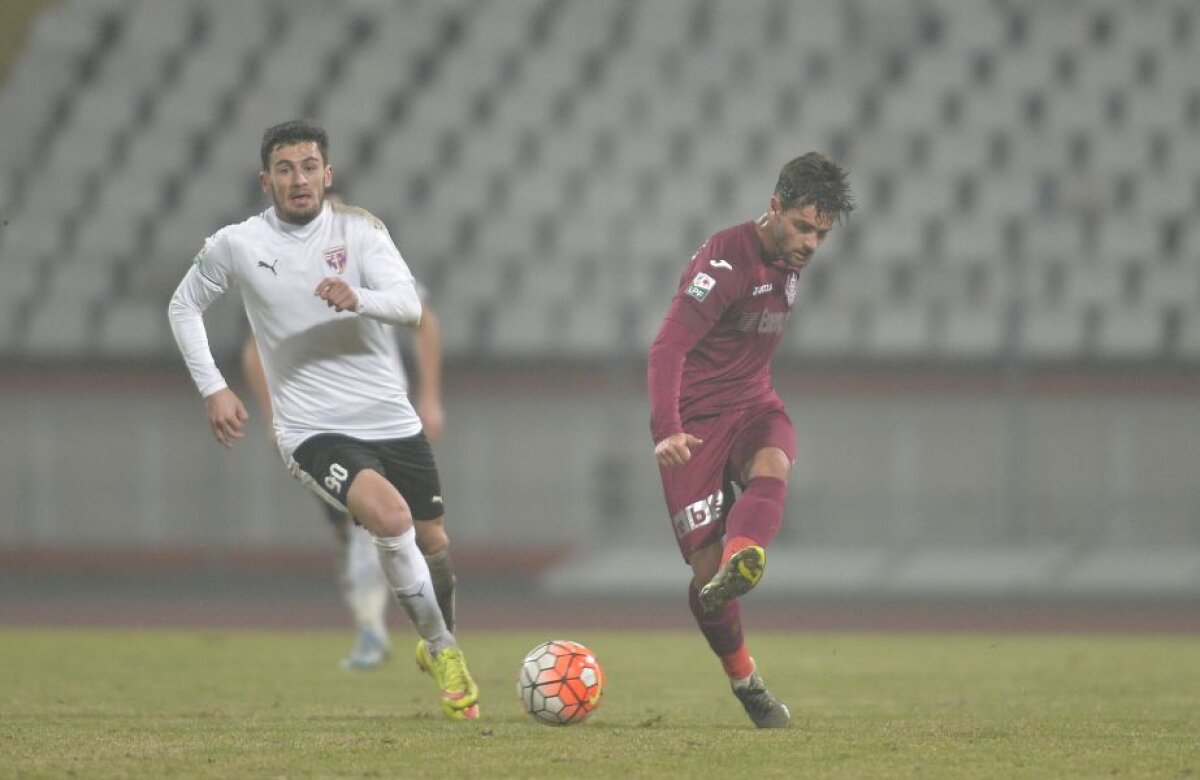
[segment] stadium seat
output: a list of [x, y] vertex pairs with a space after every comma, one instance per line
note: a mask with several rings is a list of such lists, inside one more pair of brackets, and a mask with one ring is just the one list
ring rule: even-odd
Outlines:
[[981, 361], [994, 361], [1007, 350], [1009, 335], [1009, 308], [1004, 302], [996, 300], [975, 304], [967, 304], [960, 300], [947, 307], [940, 334], [936, 338], [936, 354], [954, 360]]
[[109, 304], [105, 308], [99, 332], [98, 346], [105, 354], [120, 358], [139, 359], [153, 359], [175, 347], [167, 321], [166, 308], [156, 301], [140, 300], [120, 300]]
[[870, 356], [891, 360], [903, 360], [928, 355], [933, 341], [933, 331], [930, 308], [919, 302], [905, 304], [892, 304], [875, 306], [871, 311], [866, 330], [865, 349]]
[[5, 252], [5, 262], [0, 263], [0, 310], [3, 321], [0, 326], [6, 328], [0, 336], [0, 350], [11, 347], [9, 339], [16, 331], [16, 316], [20, 313], [22, 304], [30, 300], [39, 287], [42, 271], [40, 264], [36, 261]]
[[1141, 297], [1147, 304], [1154, 305], [1174, 306], [1184, 310], [1200, 310], [1200, 268], [1194, 259], [1185, 259], [1175, 263], [1151, 263], [1146, 266], [1146, 274], [1142, 284]]
[[1108, 359], [1136, 359], [1145, 360], [1160, 357], [1165, 347], [1164, 337], [1165, 313], [1157, 307], [1145, 306], [1110, 305], [1103, 308], [1097, 335], [1096, 348], [1097, 356]]
[[1194, 307], [1186, 311], [1180, 331], [1177, 350], [1178, 356], [1183, 359], [1194, 362], [1200, 359], [1200, 315]]
[[1068, 360], [1085, 354], [1087, 339], [1084, 311], [1076, 306], [1061, 305], [1047, 308], [1028, 307], [1021, 318], [1018, 330], [1018, 348], [1020, 356], [1037, 361], [1056, 360]]
[[850, 305], [839, 305], [831, 303], [803, 304], [797, 307], [792, 318], [794, 324], [788, 325], [791, 331], [782, 348], [789, 355], [803, 359], [813, 358], [827, 360], [846, 359], [856, 357], [861, 350], [864, 339], [861, 309]]
[[92, 337], [94, 330], [94, 299], [72, 296], [63, 298], [49, 297], [40, 298], [38, 305], [31, 308], [19, 354], [27, 358], [50, 361], [93, 354], [94, 341]]

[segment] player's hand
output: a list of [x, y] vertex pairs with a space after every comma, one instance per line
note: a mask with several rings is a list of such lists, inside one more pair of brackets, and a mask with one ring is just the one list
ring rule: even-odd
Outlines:
[[422, 423], [426, 437], [431, 442], [435, 442], [440, 439], [445, 423], [445, 411], [439, 399], [420, 399], [416, 406], [416, 411]]
[[313, 294], [326, 302], [328, 306], [338, 312], [358, 310], [358, 299], [356, 293], [345, 280], [339, 277], [326, 277], [320, 281]]
[[232, 390], [225, 388], [207, 397], [205, 401], [208, 419], [214, 436], [223, 446], [232, 449], [234, 440], [244, 437], [245, 424], [249, 417], [248, 412], [240, 400]]
[[656, 444], [655, 449], [655, 456], [661, 466], [666, 467], [673, 467], [681, 465], [689, 461], [692, 454], [690, 450], [703, 444], [702, 440], [685, 432], [681, 432], [669, 436]]

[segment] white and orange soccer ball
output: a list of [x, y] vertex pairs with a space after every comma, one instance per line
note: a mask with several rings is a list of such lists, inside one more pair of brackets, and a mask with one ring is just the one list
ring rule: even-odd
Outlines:
[[595, 711], [601, 702], [605, 682], [603, 670], [592, 651], [580, 643], [568, 640], [552, 640], [536, 646], [523, 659], [517, 680], [517, 693], [525, 711], [540, 723], [560, 726], [581, 723]]

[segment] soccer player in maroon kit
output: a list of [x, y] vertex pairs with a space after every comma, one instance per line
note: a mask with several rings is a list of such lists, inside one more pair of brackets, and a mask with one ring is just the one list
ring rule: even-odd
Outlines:
[[855, 208], [844, 170], [824, 155], [812, 152], [788, 162], [782, 169], [765, 215], [714, 234], [694, 254], [649, 351], [648, 380], [652, 433], [666, 500], [679, 548], [692, 570], [688, 602], [700, 629], [731, 680], [732, 689], [757, 727], [785, 728], [791, 720], [787, 705], [768, 691], [745, 645], [739, 597], [758, 585], [766, 564], [765, 551], [782, 523], [789, 471], [795, 459], [795, 428], [771, 383], [770, 365], [796, 297], [798, 276], [831, 230]]

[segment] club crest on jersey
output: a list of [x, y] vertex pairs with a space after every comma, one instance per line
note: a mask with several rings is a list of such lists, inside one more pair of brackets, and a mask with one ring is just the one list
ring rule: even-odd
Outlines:
[[326, 265], [334, 272], [341, 275], [345, 270], [347, 263], [347, 252], [345, 246], [338, 246], [333, 248], [324, 250], [324, 257]]
[[715, 279], [706, 273], [700, 272], [695, 276], [685, 292], [698, 301], [704, 301], [716, 284]]
[[794, 272], [789, 274], [785, 290], [786, 301], [789, 307], [792, 306], [796, 297], [798, 284], [798, 274]]

